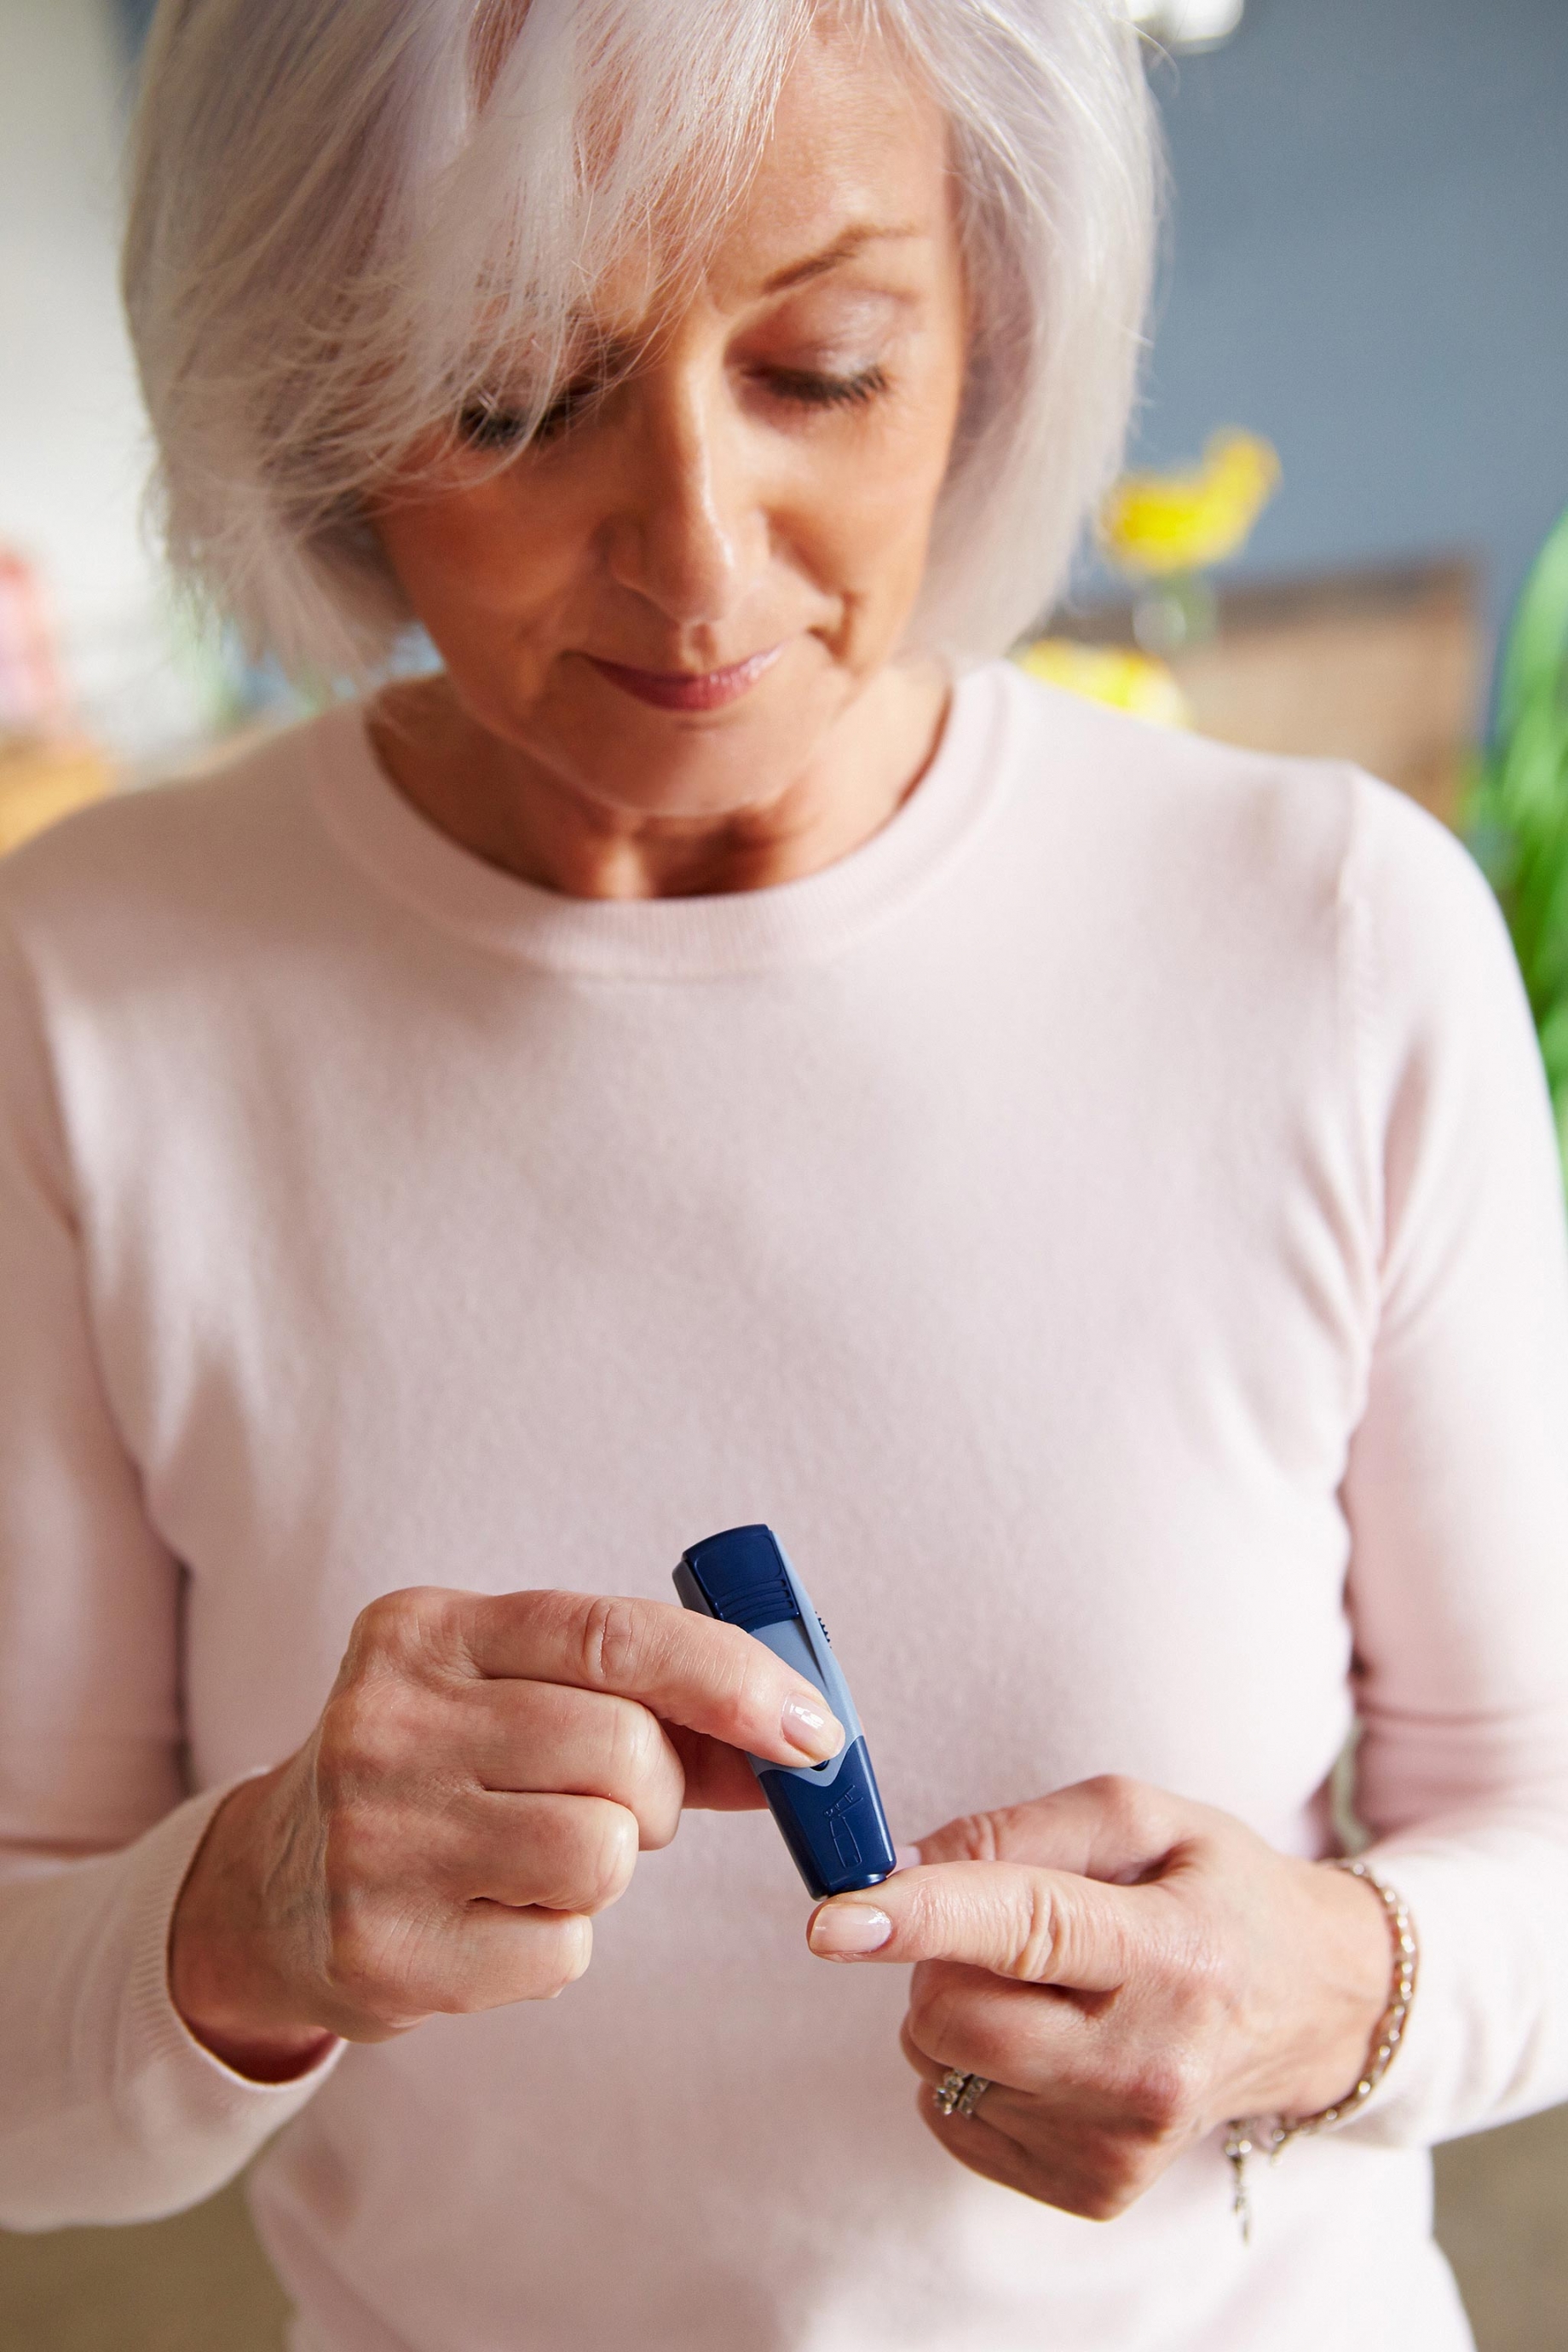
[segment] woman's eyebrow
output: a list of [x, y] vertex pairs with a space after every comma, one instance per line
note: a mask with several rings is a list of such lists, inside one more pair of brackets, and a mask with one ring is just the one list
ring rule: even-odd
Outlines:
[[783, 268], [764, 280], [761, 289], [765, 295], [785, 290], [826, 274], [858, 254], [868, 245], [882, 241], [907, 240], [925, 236], [929, 232], [917, 226], [866, 226], [849, 229], [819, 253]]

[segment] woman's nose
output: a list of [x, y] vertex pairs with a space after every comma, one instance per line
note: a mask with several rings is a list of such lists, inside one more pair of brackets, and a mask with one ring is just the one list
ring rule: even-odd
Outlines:
[[651, 602], [667, 620], [681, 628], [720, 625], [738, 611], [766, 558], [768, 528], [754, 469], [749, 463], [743, 430], [721, 387], [681, 382], [641, 384], [637, 427], [629, 437], [620, 499], [608, 527], [608, 563], [614, 580]]

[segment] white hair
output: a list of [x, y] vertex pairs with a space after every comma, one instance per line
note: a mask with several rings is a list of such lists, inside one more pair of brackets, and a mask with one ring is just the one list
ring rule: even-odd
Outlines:
[[[571, 366], [574, 329], [606, 269], [670, 244], [697, 257], [744, 193], [785, 74], [825, 0], [161, 0], [144, 63], [124, 262], [124, 297], [160, 457], [158, 489], [173, 562], [291, 672], [365, 674], [385, 656], [411, 616], [365, 513], [368, 492], [416, 436], [455, 422], [499, 364], [524, 353], [538, 416]], [[1136, 37], [1118, 0], [829, 0], [835, 15], [890, 43], [926, 81], [948, 120], [973, 322], [969, 381], [911, 637], [973, 655], [1001, 651], [1059, 594], [1083, 525], [1120, 459], [1137, 376], [1156, 214], [1157, 147]]]

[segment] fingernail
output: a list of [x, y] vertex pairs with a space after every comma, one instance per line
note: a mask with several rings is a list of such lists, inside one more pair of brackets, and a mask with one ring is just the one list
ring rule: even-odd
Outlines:
[[920, 1866], [922, 1863], [921, 1850], [918, 1844], [903, 1844], [895, 1846], [895, 1873]]
[[887, 1914], [878, 1907], [858, 1903], [831, 1902], [819, 1910], [809, 1925], [808, 1942], [813, 1952], [823, 1957], [844, 1958], [870, 1952], [885, 1945], [892, 1934], [892, 1922]]
[[826, 1761], [837, 1754], [844, 1744], [844, 1728], [821, 1702], [815, 1702], [802, 1694], [793, 1694], [783, 1702], [782, 1728], [784, 1738], [816, 1761]]

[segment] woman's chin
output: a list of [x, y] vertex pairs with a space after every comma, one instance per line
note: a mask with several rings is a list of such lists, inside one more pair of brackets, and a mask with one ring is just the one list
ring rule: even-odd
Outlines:
[[625, 693], [605, 678], [560, 709], [553, 732], [591, 799], [651, 818], [700, 821], [766, 806], [780, 797], [808, 765], [852, 693], [847, 681], [836, 693], [829, 675], [772, 692], [772, 673], [744, 696], [708, 709], [671, 709]]

